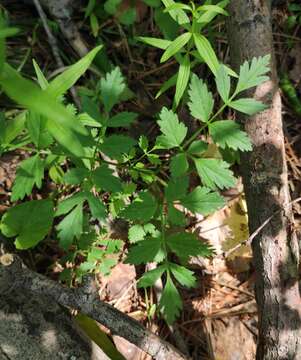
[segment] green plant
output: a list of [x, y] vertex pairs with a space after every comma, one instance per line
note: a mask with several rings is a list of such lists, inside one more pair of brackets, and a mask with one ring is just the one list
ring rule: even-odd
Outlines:
[[[191, 71], [195, 66], [201, 62], [205, 62], [216, 77], [219, 66], [219, 62], [210, 42], [203, 34], [205, 27], [213, 21], [217, 15], [221, 14], [227, 16], [228, 14], [224, 9], [230, 1], [226, 0], [220, 1], [217, 5], [212, 5], [210, 0], [203, 5], [197, 7], [193, 1], [189, 5], [181, 3], [177, 3], [172, 0], [161, 0], [166, 7], [163, 13], [168, 13], [171, 17], [185, 31], [173, 40], [147, 37], [137, 37], [140, 41], [163, 50], [164, 52], [161, 58], [161, 63], [166, 61], [174, 56], [179, 65], [178, 72], [165, 82], [156, 97], [158, 97], [172, 86], [176, 85], [176, 90], [174, 100], [174, 109], [177, 108], [189, 82]], [[230, 69], [225, 66], [226, 72], [233, 76], [238, 76]]]
[[[219, 191], [234, 186], [236, 181], [230, 165], [225, 159], [239, 151], [249, 151], [252, 147], [248, 137], [232, 119], [225, 119], [225, 109], [229, 108], [250, 115], [266, 108], [262, 103], [252, 98], [240, 97], [242, 92], [267, 80], [269, 55], [242, 64], [235, 87], [229, 75], [233, 72], [223, 64], [219, 64], [213, 51], [207, 40], [195, 32], [203, 22], [196, 22], [201, 16], [214, 17], [218, 10], [207, 5], [202, 14], [196, 18], [193, 33], [186, 33], [185, 38], [194, 39], [192, 44], [205, 44], [199, 52], [214, 74], [217, 89], [222, 105], [216, 106], [216, 101], [203, 80], [189, 70], [185, 82], [190, 78], [187, 104], [191, 115], [201, 126], [192, 134], [175, 112], [164, 107], [158, 116], [159, 135], [155, 141], [142, 135], [136, 140], [128, 136], [125, 130], [135, 121], [137, 114], [129, 112], [116, 112], [116, 106], [123, 98], [126, 87], [124, 79], [119, 68], [115, 68], [99, 81], [101, 108], [86, 94], [83, 98], [83, 112], [78, 114], [74, 106], [66, 103], [65, 95], [68, 90], [88, 68], [99, 49], [95, 49], [48, 84], [38, 65], [34, 63], [39, 86], [24, 78], [5, 61], [4, 51], [1, 60], [0, 85], [5, 93], [25, 109], [12, 119], [1, 118], [1, 150], [8, 151], [18, 148], [25, 150], [31, 155], [20, 164], [12, 190], [11, 201], [23, 201], [26, 196], [31, 198], [10, 208], [1, 219], [0, 228], [6, 237], [16, 237], [15, 244], [20, 250], [34, 247], [46, 237], [55, 237], [66, 252], [66, 260], [81, 257], [81, 264], [76, 270], [77, 279], [89, 271], [100, 271], [106, 273], [117, 261], [113, 254], [119, 251], [123, 243], [109, 238], [108, 216], [126, 219], [130, 225], [128, 235], [130, 246], [126, 262], [137, 265], [151, 262], [157, 264], [156, 269], [146, 272], [140, 279], [138, 285], [143, 288], [151, 287], [157, 279], [163, 278], [164, 288], [158, 307], [168, 323], [172, 323], [179, 314], [183, 304], [177, 286], [194, 287], [197, 279], [187, 265], [191, 256], [210, 256], [214, 253], [209, 246], [201, 242], [195, 234], [185, 231], [186, 222], [185, 209], [191, 213], [200, 213], [205, 216], [222, 207], [226, 203]], [[187, 16], [183, 10], [200, 14], [201, 9], [164, 0], [169, 13], [187, 30]], [[35, 188], [42, 188], [46, 172], [57, 188], [41, 200], [34, 197]], [[164, 58], [174, 55], [181, 49], [172, 42], [166, 50]], [[198, 175], [199, 185], [190, 187], [190, 179]], [[70, 270], [63, 272], [63, 277], [70, 280]], [[213, 143], [216, 149], [213, 153], [209, 147]], [[4, 47], [3, 37], [0, 45]]]
[[288, 30], [292, 30], [294, 28], [298, 25], [301, 25], [301, 5], [295, 2], [288, 5], [288, 9], [290, 13], [291, 14], [287, 17], [286, 24]]

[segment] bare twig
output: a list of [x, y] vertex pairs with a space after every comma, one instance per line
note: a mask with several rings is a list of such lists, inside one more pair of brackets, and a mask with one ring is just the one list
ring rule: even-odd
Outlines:
[[45, 296], [50, 298], [59, 304], [68, 308], [75, 309], [97, 321], [108, 328], [114, 334], [121, 336], [137, 346], [144, 351], [158, 360], [184, 360], [185, 358], [178, 350], [143, 327], [140, 323], [119, 311], [112, 306], [95, 298], [93, 295], [81, 288], [77, 289], [73, 289], [64, 287], [58, 283], [49, 279], [26, 268], [18, 256], [6, 254], [0, 257], [0, 294], [3, 291], [8, 292], [12, 289], [25, 289], [38, 296]]
[[46, 15], [39, 1], [40, 0], [33, 0], [35, 6], [40, 17], [45, 31], [47, 35], [49, 44], [51, 48], [53, 55], [57, 64], [60, 68], [64, 67], [64, 64], [61, 57], [59, 53], [59, 50], [56, 38], [53, 35], [48, 25]]
[[[49, 44], [56, 62], [59, 68], [64, 68], [64, 64], [61, 57], [59, 53], [59, 49], [56, 38], [55, 38], [50, 29], [47, 22], [47, 18], [45, 13], [41, 5], [39, 0], [33, 0], [35, 6], [40, 17], [45, 31], [47, 35]], [[74, 101], [79, 108], [80, 106], [80, 102], [78, 96], [74, 87], [73, 86], [70, 90]]]

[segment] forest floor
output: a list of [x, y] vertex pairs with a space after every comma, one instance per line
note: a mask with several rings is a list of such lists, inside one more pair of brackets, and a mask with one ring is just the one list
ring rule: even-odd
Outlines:
[[[229, 200], [227, 206], [208, 217], [197, 216], [190, 219], [189, 229], [197, 233], [215, 249], [216, 256], [212, 259], [192, 258], [191, 265], [198, 278], [198, 286], [192, 290], [181, 290], [184, 302], [184, 309], [180, 317], [172, 327], [168, 326], [160, 319], [148, 317], [147, 310], [161, 291], [160, 284], [152, 290], [146, 299], [144, 292], [137, 289], [136, 282], [141, 268], [119, 262], [108, 276], [98, 275], [100, 298], [143, 323], [151, 330], [189, 354], [195, 359], [229, 359], [250, 360], [255, 358], [257, 329], [257, 312], [254, 291], [254, 271], [250, 246], [239, 245], [248, 238], [247, 214], [242, 185], [239, 180], [237, 187], [222, 193]], [[122, 110], [133, 111], [139, 114], [138, 120], [130, 131], [134, 134], [145, 134], [149, 137], [156, 137], [155, 116], [163, 106], [172, 104], [172, 92], [167, 92], [156, 101], [155, 95], [161, 86], [175, 71], [174, 61], [158, 66], [160, 53], [157, 49], [137, 43], [134, 39], [137, 35], [156, 36], [160, 33], [154, 18], [154, 12], [141, 1], [136, 1], [136, 21], [129, 26], [120, 23], [117, 17], [109, 17], [99, 22], [97, 35], [93, 36], [89, 19], [84, 19], [85, 2], [81, 3], [72, 16], [88, 48], [92, 49], [101, 38], [107, 49], [100, 72], [106, 72], [108, 60], [121, 68], [133, 96], [122, 106]], [[301, 56], [301, 12], [296, 14], [289, 10], [287, 2], [273, 9], [273, 31], [279, 74], [296, 93], [297, 99], [285, 87], [282, 92], [287, 161], [289, 172], [289, 182], [292, 199], [300, 196], [301, 184]], [[22, 33], [8, 41], [8, 58], [10, 63], [31, 79], [35, 77], [31, 58], [36, 60], [49, 80], [57, 73], [57, 67], [41, 21], [34, 7], [20, 1], [4, 0], [0, 4], [9, 14], [11, 24], [20, 28]], [[21, 252], [22, 257], [31, 268], [56, 280], [63, 268], [59, 260], [65, 255], [52, 240], [30, 250]], [[17, 165], [26, 155], [20, 150], [4, 154], [0, 159], [0, 215], [11, 206], [10, 195]], [[76, 61], [78, 56], [61, 33], [54, 20], [48, 23], [57, 40], [61, 56], [66, 66]], [[216, 23], [213, 35], [219, 59], [229, 64], [226, 28], [224, 20]], [[127, 360], [148, 359], [147, 355], [121, 338], [112, 337], [118, 349]], [[94, 72], [88, 72], [75, 87], [77, 92], [95, 85]], [[12, 113], [17, 109], [6, 97], [0, 96], [0, 107], [3, 111]], [[301, 205], [294, 203], [295, 223], [298, 230], [301, 225]], [[296, 16], [299, 22], [290, 28], [287, 23], [290, 16]], [[209, 73], [200, 67], [200, 74], [210, 80]], [[47, 192], [51, 190], [51, 180], [41, 191]], [[123, 7], [128, 7], [128, 2], [124, 1]], [[184, 119], [187, 114], [181, 109]], [[44, 196], [36, 192], [35, 197]], [[118, 239], [125, 234], [117, 234]]]

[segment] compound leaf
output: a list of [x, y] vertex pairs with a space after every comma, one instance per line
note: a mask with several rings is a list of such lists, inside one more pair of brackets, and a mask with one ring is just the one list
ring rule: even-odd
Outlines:
[[117, 177], [113, 175], [113, 170], [109, 168], [106, 164], [102, 164], [102, 165], [92, 172], [92, 180], [98, 189], [111, 192], [121, 192], [122, 190], [122, 185], [118, 177]]
[[161, 238], [146, 238], [146, 239], [138, 242], [137, 245], [131, 247], [127, 256], [126, 263], [128, 263], [136, 265], [141, 264], [145, 264], [151, 262], [162, 262], [165, 257], [165, 254], [162, 248]]
[[250, 63], [246, 61], [240, 67], [240, 72], [238, 81], [237, 86], [235, 92], [237, 94], [242, 91], [258, 85], [268, 80], [270, 78], [265, 75], [269, 70], [270, 54], [265, 56], [256, 58], [254, 57]]
[[129, 153], [132, 148], [136, 143], [137, 142], [133, 139], [127, 136], [123, 135], [112, 135], [107, 137], [106, 137], [103, 143], [99, 145], [99, 149], [111, 158], [117, 158], [121, 156], [121, 155], [125, 153]]
[[121, 212], [120, 216], [121, 216], [131, 221], [141, 221], [146, 222], [150, 220], [154, 215], [157, 209], [157, 202], [148, 190], [144, 192], [140, 192], [137, 198]]

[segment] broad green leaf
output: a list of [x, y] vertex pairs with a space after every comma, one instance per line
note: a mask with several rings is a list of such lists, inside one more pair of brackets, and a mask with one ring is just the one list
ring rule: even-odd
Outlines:
[[183, 306], [182, 303], [181, 297], [171, 278], [169, 274], [168, 274], [165, 286], [163, 290], [159, 305], [159, 308], [165, 319], [168, 324], [171, 325], [176, 319], [179, 316]]
[[187, 132], [187, 128], [184, 124], [179, 122], [177, 114], [176, 114], [164, 107], [161, 111], [159, 116], [161, 120], [158, 120], [158, 124], [163, 135], [162, 135], [157, 138], [157, 142], [162, 146], [167, 149], [180, 146], [186, 136]]
[[97, 53], [99, 52], [103, 45], [99, 45], [77, 62], [69, 67], [63, 73], [59, 75], [53, 80], [51, 82], [47, 88], [46, 91], [47, 94], [51, 95], [51, 97], [58, 98], [65, 94], [77, 81], [86, 71], [88, 69]]
[[160, 61], [161, 63], [166, 61], [171, 57], [181, 50], [188, 42], [190, 39], [192, 35], [190, 32], [185, 32], [187, 33], [182, 34], [175, 39], [167, 48], [163, 54]]
[[79, 167], [75, 168], [73, 168], [68, 171], [68, 172], [64, 174], [63, 179], [66, 184], [75, 185], [81, 184], [84, 180], [85, 178], [89, 176], [89, 170], [85, 168]]
[[215, 53], [209, 41], [204, 36], [200, 34], [195, 33], [193, 34], [194, 38], [195, 45], [200, 55], [204, 60], [204, 61], [208, 66], [214, 75], [216, 76], [219, 67], [219, 63]]
[[242, 98], [237, 100], [229, 102], [228, 106], [238, 111], [248, 115], [253, 115], [261, 111], [266, 110], [267, 106], [261, 102], [256, 100], [252, 98]]
[[37, 77], [38, 83], [42, 90], [45, 90], [49, 85], [49, 84], [43, 73], [38, 64], [35, 60], [36, 59], [32, 59], [35, 72]]
[[135, 23], [137, 16], [136, 8], [134, 7], [130, 7], [126, 9], [119, 13], [118, 20], [119, 20], [121, 24], [128, 26], [132, 25]]
[[185, 196], [187, 192], [189, 184], [189, 180], [188, 176], [182, 176], [184, 177], [171, 178], [168, 183], [168, 184], [165, 188], [165, 196], [168, 202], [171, 202], [175, 200], [178, 200]]
[[162, 243], [160, 238], [146, 238], [146, 239], [138, 242], [137, 245], [131, 247], [125, 262], [136, 265], [142, 264], [146, 264], [150, 262], [160, 262], [164, 260], [165, 256], [164, 252], [162, 248]]
[[175, 107], [179, 107], [178, 106], [183, 95], [185, 91], [189, 80], [190, 72], [190, 61], [189, 54], [187, 54], [183, 57], [181, 57], [179, 70], [177, 78], [176, 87], [176, 91], [174, 100], [175, 104]]
[[20, 114], [16, 115], [13, 119], [9, 119], [5, 120], [3, 115], [2, 122], [0, 132], [0, 142], [2, 146], [6, 146], [10, 144], [24, 129], [26, 120], [26, 117], [27, 111], [22, 111]]
[[7, 95], [19, 104], [36, 113], [44, 116], [48, 119], [47, 123], [47, 127], [53, 137], [65, 148], [77, 157], [85, 156], [85, 152], [79, 139], [78, 133], [85, 136], [88, 135], [86, 130], [64, 106], [60, 104], [53, 98], [40, 89], [32, 82], [21, 77], [19, 73], [7, 64], [4, 64], [3, 71], [0, 76], [0, 84]]
[[[180, 25], [171, 17], [169, 13], [165, 13], [163, 12], [161, 7], [154, 10], [154, 17], [155, 23], [158, 28], [163, 35], [165, 39], [172, 40], [176, 38], [178, 36], [180, 28]], [[189, 28], [189, 24], [188, 24], [184, 26]]]
[[48, 147], [53, 141], [52, 137], [47, 130], [47, 119], [44, 117], [34, 112], [30, 111], [27, 113], [26, 122], [27, 128], [31, 139], [37, 148], [39, 149]]
[[127, 136], [121, 135], [113, 135], [106, 137], [103, 143], [99, 145], [99, 149], [111, 158], [119, 158], [122, 154], [127, 153], [131, 152], [130, 151], [136, 143], [137, 142], [133, 139]]
[[0, 227], [1, 232], [7, 237], [13, 237], [17, 236], [15, 242], [16, 248], [24, 250], [35, 246], [44, 239], [44, 238], [49, 232], [51, 228], [54, 214], [52, 201], [48, 199], [46, 200], [37, 200], [25, 202], [10, 208], [3, 216], [1, 220]]
[[80, 203], [57, 225], [58, 237], [60, 241], [60, 245], [63, 249], [67, 250], [72, 243], [75, 237], [79, 239], [83, 231], [83, 205], [84, 204]]
[[144, 229], [143, 225], [137, 224], [130, 227], [128, 232], [128, 236], [130, 243], [135, 243], [139, 241], [143, 240], [146, 234], [145, 230]]
[[208, 121], [213, 110], [214, 102], [213, 98], [212, 93], [208, 91], [207, 85], [203, 81], [203, 80], [198, 78], [196, 74], [192, 74], [189, 90], [189, 101], [188, 106], [190, 110], [191, 115], [197, 119], [203, 122], [207, 122]]
[[237, 94], [242, 91], [258, 85], [268, 80], [270, 78], [264, 74], [269, 73], [269, 69], [270, 55], [265, 55], [267, 56], [255, 58], [255, 56], [250, 63], [246, 61], [241, 65], [239, 77], [237, 85], [235, 92]]
[[166, 270], [166, 269], [165, 265], [161, 265], [156, 268], [145, 273], [144, 274], [139, 280], [137, 285], [141, 288], [146, 288], [154, 285], [155, 283], [162, 275]]
[[234, 186], [236, 182], [236, 180], [231, 170], [229, 170], [229, 164], [219, 159], [212, 159], [203, 158], [199, 159], [194, 159], [195, 164], [199, 175], [201, 179], [203, 184], [211, 189], [216, 189], [216, 187], [222, 189], [226, 188], [230, 188]]
[[114, 127], [112, 128], [121, 127], [128, 127], [134, 122], [138, 115], [137, 113], [131, 112], [121, 112], [117, 114], [109, 119], [107, 125], [109, 127]]
[[163, 50], [167, 49], [167, 48], [172, 42], [172, 41], [164, 39], [155, 38], [149, 37], [136, 37], [137, 40], [142, 42], [148, 45], [150, 45], [159, 48]]
[[59, 203], [56, 211], [55, 214], [56, 217], [67, 213], [76, 206], [82, 204], [86, 199], [86, 192], [79, 192], [75, 194], [62, 201]]
[[[182, 9], [174, 9], [176, 10], [172, 10], [169, 12], [171, 17], [180, 25], [190, 23], [189, 17], [187, 15]], [[162, 0], [162, 1], [166, 8], [170, 6], [175, 4], [176, 3], [172, 0]]]
[[205, 142], [201, 140], [197, 140], [192, 142], [188, 149], [188, 153], [193, 156], [201, 156], [208, 148], [208, 143]]
[[87, 193], [87, 199], [92, 216], [92, 217], [97, 219], [101, 221], [103, 221], [107, 218], [107, 214], [105, 205], [103, 203], [101, 198], [99, 197], [94, 196], [92, 193]]
[[119, 178], [113, 175], [113, 170], [109, 168], [106, 164], [101, 164], [97, 169], [93, 171], [92, 176], [92, 180], [95, 185], [97, 189], [111, 192], [121, 192], [122, 190], [122, 185]]
[[210, 247], [206, 244], [202, 242], [195, 235], [191, 233], [184, 232], [182, 233], [177, 233], [167, 237], [167, 245], [170, 250], [175, 253], [178, 257], [186, 260], [192, 256], [200, 256], [207, 257], [211, 255], [212, 251]]
[[222, 65], [220, 65], [215, 78], [216, 83], [218, 92], [221, 97], [225, 103], [227, 103], [229, 98], [230, 90], [230, 77], [226, 68]]
[[185, 214], [181, 211], [175, 208], [173, 204], [169, 204], [168, 207], [168, 220], [172, 225], [181, 226], [185, 226], [187, 222], [186, 219]]
[[103, 124], [93, 119], [89, 114], [85, 113], [80, 113], [82, 114], [77, 115], [77, 118], [84, 126], [93, 127], [99, 128], [102, 127]]
[[31, 194], [32, 190], [35, 185], [39, 188], [41, 188], [42, 182], [44, 175], [44, 162], [40, 158], [38, 154], [37, 154], [21, 162], [18, 168], [12, 191], [11, 199], [12, 201], [21, 200], [27, 195], [27, 196]]
[[248, 151], [252, 151], [252, 145], [247, 133], [241, 130], [239, 124], [238, 124], [232, 120], [224, 120], [218, 121], [209, 124], [209, 132], [213, 139], [215, 143], [223, 149], [227, 147], [231, 148], [235, 150]]
[[107, 13], [111, 15], [115, 15], [117, 11], [117, 9], [119, 5], [122, 1], [123, 0], [106, 0], [104, 4], [104, 8]]
[[101, 98], [103, 102], [106, 113], [110, 112], [114, 105], [118, 103], [122, 94], [126, 87], [124, 82], [124, 78], [121, 72], [119, 67], [115, 67], [111, 72], [106, 74], [106, 77], [101, 79], [100, 83], [101, 93]]
[[189, 270], [183, 266], [178, 265], [174, 263], [169, 263], [169, 268], [173, 275], [176, 279], [181, 285], [189, 288], [197, 286], [196, 285], [196, 279], [193, 272]]
[[180, 153], [172, 157], [170, 164], [170, 169], [172, 177], [178, 177], [184, 175], [187, 171], [189, 167], [188, 161], [186, 156], [185, 153]]
[[220, 208], [225, 205], [224, 199], [216, 192], [211, 192], [210, 189], [204, 187], [198, 186], [190, 193], [185, 197], [181, 199], [181, 204], [186, 208], [192, 212], [201, 214], [205, 216], [212, 213]]
[[120, 216], [125, 218], [131, 221], [141, 221], [146, 222], [150, 220], [154, 215], [157, 209], [157, 202], [148, 190], [144, 192], [140, 192], [137, 198], [121, 212]]
[[142, 240], [149, 234], [154, 237], [155, 237], [159, 236], [158, 232], [153, 224], [149, 223], [147, 224], [143, 225], [145, 226], [138, 224], [134, 225], [129, 228], [128, 235], [129, 240], [131, 243], [135, 243]]

